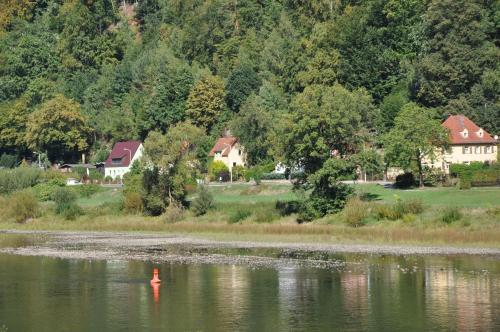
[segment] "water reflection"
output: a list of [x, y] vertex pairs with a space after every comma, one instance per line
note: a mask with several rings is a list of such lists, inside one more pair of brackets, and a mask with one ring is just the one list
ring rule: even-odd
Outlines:
[[156, 288], [150, 285], [153, 264], [140, 262], [69, 260], [47, 258], [0, 255], [0, 326], [5, 325], [9, 331], [139, 331], [143, 330], [196, 331], [328, 331], [335, 330], [358, 331], [366, 330], [379, 331], [395, 330], [416, 331], [450, 330], [459, 331], [485, 331], [500, 330], [500, 267], [497, 259], [466, 257], [375, 257], [345, 256], [346, 267], [338, 270], [307, 268], [254, 269], [242, 266], [226, 265], [187, 265], [159, 264], [161, 284]]

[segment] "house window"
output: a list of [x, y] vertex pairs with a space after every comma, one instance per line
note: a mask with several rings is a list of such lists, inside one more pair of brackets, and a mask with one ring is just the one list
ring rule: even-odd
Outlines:
[[483, 131], [481, 130], [478, 131], [478, 136], [481, 137], [483, 137]]
[[112, 164], [121, 164], [122, 160], [122, 158], [112, 158]]
[[490, 146], [486, 146], [485, 149], [485, 153], [492, 153], [492, 147]]
[[464, 130], [463, 133], [462, 132], [464, 138], [467, 138], [468, 136], [468, 131], [466, 130]]
[[220, 157], [221, 156], [221, 152], [216, 152], [215, 155], [216, 157]]
[[236, 162], [233, 162], [233, 167], [237, 166], [236, 165]]
[[468, 146], [464, 146], [463, 149], [463, 154], [468, 154], [472, 153], [470, 151], [470, 147]]
[[238, 155], [241, 155], [241, 151], [242, 150], [238, 149]]
[[481, 146], [476, 146], [474, 150], [474, 153], [477, 154], [481, 154]]
[[463, 164], [469, 165], [470, 163], [470, 161], [464, 161]]

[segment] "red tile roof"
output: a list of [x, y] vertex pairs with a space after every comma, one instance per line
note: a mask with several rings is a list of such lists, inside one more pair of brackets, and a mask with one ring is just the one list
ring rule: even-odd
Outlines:
[[236, 137], [226, 136], [228, 137], [223, 137], [219, 138], [214, 146], [211, 150], [209, 154], [209, 156], [214, 156], [216, 152], [221, 152], [222, 157], [223, 156], [228, 156], [229, 153], [232, 147], [239, 141]]
[[[487, 132], [483, 128], [481, 137], [479, 133], [481, 129], [467, 117], [463, 115], [450, 115], [441, 125], [449, 130], [449, 135], [451, 144], [487, 144], [496, 143], [496, 140]], [[467, 137], [463, 136], [464, 129], [467, 129]]]
[[[117, 142], [114, 146], [108, 158], [105, 163], [105, 167], [128, 167], [130, 164], [130, 156], [133, 160], [133, 158], [138, 149], [142, 143], [139, 141], [127, 141], [123, 142]], [[117, 164], [112, 163], [112, 159], [117, 159], [121, 157], [121, 163]]]

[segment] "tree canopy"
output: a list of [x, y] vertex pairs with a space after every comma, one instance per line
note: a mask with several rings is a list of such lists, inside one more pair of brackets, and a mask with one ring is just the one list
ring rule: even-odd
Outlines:
[[70, 159], [76, 149], [85, 149], [92, 157], [120, 140], [145, 139], [151, 131], [166, 134], [175, 125], [188, 121], [205, 130], [210, 136], [210, 145], [229, 127], [247, 145], [251, 164], [272, 160], [304, 163], [311, 172], [316, 171], [334, 150], [341, 154], [358, 153], [360, 143], [369, 135], [371, 144], [381, 146], [383, 134], [391, 131], [403, 106], [409, 103], [435, 110], [436, 120], [442, 120], [449, 114], [464, 114], [493, 135], [500, 133], [500, 66], [498, 30], [499, 1], [461, 0], [274, 1], [270, 0], [158, 0], [136, 1], [99, 0], [91, 1], [69, 0], [19, 1], [5, 0], [0, 15], [0, 152], [30, 158], [34, 149], [50, 145], [33, 138], [33, 131], [25, 124], [52, 100], [71, 100], [71, 110], [78, 110], [91, 130], [83, 130], [76, 146], [57, 144], [59, 150], [56, 154]]

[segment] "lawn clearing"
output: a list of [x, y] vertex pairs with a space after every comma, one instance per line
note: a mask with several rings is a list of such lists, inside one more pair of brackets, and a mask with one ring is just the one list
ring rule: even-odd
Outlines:
[[394, 202], [399, 198], [403, 200], [420, 199], [424, 204], [440, 206], [450, 206], [474, 208], [477, 207], [490, 207], [500, 205], [500, 187], [491, 187], [473, 188], [469, 190], [460, 190], [454, 187], [427, 188], [421, 189], [410, 189], [406, 190], [385, 188], [383, 186], [375, 184], [355, 184], [357, 193], [365, 193], [375, 200], [387, 202]]
[[84, 207], [96, 207], [102, 204], [109, 203], [115, 203], [120, 201], [123, 197], [121, 188], [103, 188], [103, 190], [87, 198], [81, 198], [77, 199], [77, 205]]

